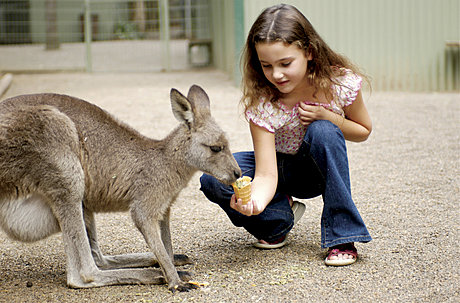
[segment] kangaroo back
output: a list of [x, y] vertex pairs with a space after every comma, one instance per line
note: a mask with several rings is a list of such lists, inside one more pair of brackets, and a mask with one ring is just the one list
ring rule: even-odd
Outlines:
[[[46, 237], [55, 232], [62, 231], [67, 258], [67, 283], [72, 287], [89, 287], [120, 284], [161, 283], [165, 277], [171, 290], [187, 290], [195, 286], [181, 281], [172, 262], [172, 248], [169, 229], [169, 218], [170, 208], [176, 197], [197, 170], [213, 175], [223, 183], [230, 184], [240, 176], [241, 172], [230, 151], [225, 134], [211, 116], [208, 96], [199, 86], [191, 86], [187, 98], [175, 89], [171, 89], [171, 104], [174, 115], [180, 124], [161, 140], [147, 138], [98, 107], [80, 99], [64, 95], [50, 94], [25, 95], [8, 99], [0, 103], [0, 225], [11, 238], [22, 241], [35, 241]], [[130, 210], [134, 222], [162, 267], [160, 272], [150, 269], [119, 271], [119, 268], [145, 267], [153, 264], [152, 254], [106, 257], [100, 252], [96, 235], [94, 213]]]

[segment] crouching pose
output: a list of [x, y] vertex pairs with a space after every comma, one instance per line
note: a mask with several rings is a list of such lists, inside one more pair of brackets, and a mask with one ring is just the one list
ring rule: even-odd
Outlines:
[[243, 227], [257, 239], [253, 246], [266, 249], [284, 247], [289, 232], [305, 211], [305, 205], [292, 199], [294, 197], [305, 199], [322, 195], [324, 205], [321, 221], [321, 247], [330, 249], [324, 262], [328, 265], [342, 266], [354, 263], [358, 257], [354, 242], [368, 242], [372, 239], [351, 197], [348, 162], [345, 140], [357, 142], [366, 140], [371, 132], [371, 121], [363, 101], [361, 90], [363, 75], [344, 57], [331, 50], [316, 32], [304, 15], [292, 6], [283, 4], [270, 7], [263, 11], [250, 29], [243, 56], [243, 103], [253, 142], [254, 152], [242, 152], [234, 154], [243, 174], [253, 178], [251, 201], [246, 204], [235, 198], [232, 187], [223, 184], [206, 174], [201, 177], [201, 188], [207, 198], [216, 203], [225, 211], [234, 225]]

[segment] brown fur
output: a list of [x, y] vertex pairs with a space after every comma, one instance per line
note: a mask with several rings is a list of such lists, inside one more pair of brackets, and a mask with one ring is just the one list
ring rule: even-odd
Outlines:
[[[147, 138], [96, 106], [71, 96], [52, 94], [23, 95], [8, 99], [0, 103], [0, 226], [12, 239], [26, 242], [37, 241], [62, 230], [67, 260], [67, 282], [70, 287], [81, 288], [123, 284], [157, 284], [167, 282], [170, 289], [184, 291], [195, 287], [185, 281], [189, 278], [188, 273], [182, 271], [180, 279], [173, 263], [180, 265], [190, 262], [185, 255], [173, 255], [169, 227], [170, 208], [176, 197], [197, 170], [210, 174], [226, 184], [234, 182], [241, 172], [229, 149], [226, 136], [210, 115], [209, 100], [205, 92], [198, 86], [191, 86], [187, 99], [175, 89], [171, 89], [171, 102], [174, 115], [182, 123], [161, 141]], [[98, 246], [95, 227], [94, 212], [129, 211], [136, 226], [143, 235], [153, 253], [103, 256]], [[151, 268], [140, 268], [154, 265], [156, 259], [160, 265], [161, 271]]]

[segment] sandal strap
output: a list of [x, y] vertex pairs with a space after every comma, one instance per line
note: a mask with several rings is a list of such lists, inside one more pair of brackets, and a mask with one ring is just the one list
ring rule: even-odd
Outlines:
[[337, 248], [331, 248], [329, 249], [327, 259], [328, 259], [333, 256], [337, 256], [339, 254], [346, 254], [351, 255], [355, 258], [357, 258], [358, 254], [356, 249], [352, 244], [351, 248], [351, 250], [349, 246], [346, 248], [339, 247]]
[[273, 245], [278, 244], [282, 242], [286, 239], [286, 235], [278, 239], [273, 241], [274, 242], [268, 242], [268, 241], [266, 242], [270, 245]]

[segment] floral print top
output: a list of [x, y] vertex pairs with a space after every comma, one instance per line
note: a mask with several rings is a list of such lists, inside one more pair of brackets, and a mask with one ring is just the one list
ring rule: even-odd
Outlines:
[[[299, 103], [296, 104], [292, 109], [288, 109], [284, 104], [280, 103], [275, 106], [270, 102], [266, 101], [266, 98], [261, 97], [257, 109], [249, 108], [245, 113], [246, 117], [255, 124], [262, 127], [275, 134], [275, 146], [277, 152], [289, 154], [295, 154], [300, 147], [306, 131], [307, 127], [301, 124], [298, 111]], [[336, 79], [341, 85], [333, 85], [334, 99], [330, 104], [324, 103], [318, 103], [301, 101], [310, 105], [319, 105], [340, 115], [344, 116], [343, 108], [353, 103], [356, 98], [358, 93], [361, 88], [362, 78], [348, 69], [342, 69], [345, 73]]]

